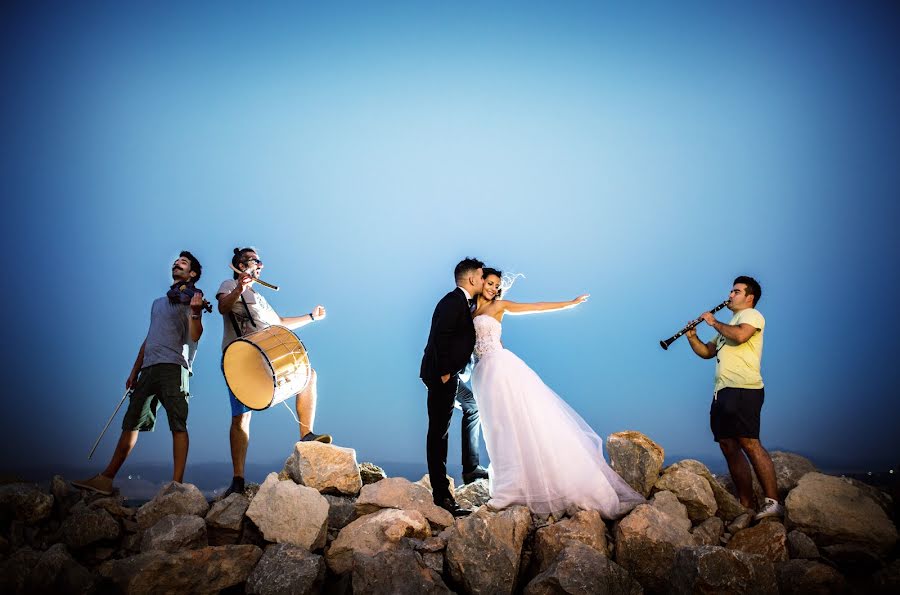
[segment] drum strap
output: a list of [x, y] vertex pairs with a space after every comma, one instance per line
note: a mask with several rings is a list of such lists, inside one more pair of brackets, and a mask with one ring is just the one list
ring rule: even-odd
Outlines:
[[242, 303], [245, 311], [250, 321], [251, 325], [255, 328], [257, 326], [251, 314], [248, 306], [243, 294], [240, 297]]
[[233, 312], [229, 312], [229, 317], [233, 326], [234, 331], [237, 338], [241, 337], [242, 335], [241, 331], [238, 324], [235, 316]]

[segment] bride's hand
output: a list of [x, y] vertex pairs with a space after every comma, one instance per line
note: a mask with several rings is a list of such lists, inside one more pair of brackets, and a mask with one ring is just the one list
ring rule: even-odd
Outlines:
[[573, 300], [573, 305], [578, 305], [586, 301], [587, 301], [590, 296], [590, 294], [584, 294], [577, 297]]

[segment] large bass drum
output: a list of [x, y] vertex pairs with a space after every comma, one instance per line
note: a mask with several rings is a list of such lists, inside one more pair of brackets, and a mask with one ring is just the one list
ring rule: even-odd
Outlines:
[[302, 342], [286, 327], [274, 325], [239, 338], [229, 344], [223, 353], [222, 368], [228, 387], [238, 400], [252, 410], [263, 410], [279, 403], [305, 389], [310, 379], [311, 371], [308, 354]]

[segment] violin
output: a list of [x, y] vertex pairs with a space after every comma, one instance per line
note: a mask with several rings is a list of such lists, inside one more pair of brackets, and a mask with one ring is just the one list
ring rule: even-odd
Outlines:
[[[194, 295], [198, 293], [202, 296], [203, 292], [191, 283], [175, 283], [166, 294], [171, 303], [177, 303], [189, 305]], [[204, 298], [202, 301], [202, 309], [209, 313], [212, 313], [212, 304]]]

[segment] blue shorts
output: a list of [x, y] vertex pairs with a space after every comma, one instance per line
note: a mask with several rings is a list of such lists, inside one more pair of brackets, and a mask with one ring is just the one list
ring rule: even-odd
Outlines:
[[232, 417], [243, 415], [242, 414], [254, 411], [254, 410], [246, 406], [237, 399], [229, 387], [228, 391], [230, 400]]

